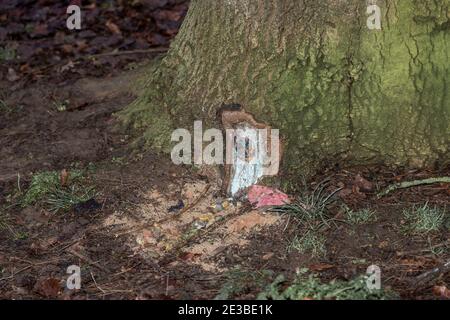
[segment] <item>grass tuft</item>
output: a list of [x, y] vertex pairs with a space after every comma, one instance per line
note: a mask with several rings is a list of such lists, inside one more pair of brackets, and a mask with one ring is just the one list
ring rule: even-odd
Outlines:
[[0, 231], [8, 230], [10, 231], [12, 230], [10, 225], [8, 221], [9, 220], [5, 213], [0, 212]]
[[309, 229], [316, 229], [317, 227], [328, 226], [333, 219], [328, 216], [327, 207], [329, 205], [335, 200], [334, 196], [340, 189], [330, 193], [325, 192], [326, 183], [321, 183], [311, 192], [303, 191], [294, 203], [281, 206], [276, 206], [271, 208], [270, 211], [289, 215], [297, 221], [301, 225], [306, 227]]
[[396, 298], [396, 294], [382, 290], [372, 290], [368, 288], [366, 281], [366, 276], [361, 276], [349, 281], [332, 280], [330, 283], [323, 283], [315, 274], [308, 274], [308, 269], [301, 269], [293, 283], [283, 290], [281, 289], [285, 283], [285, 278], [282, 274], [276, 278], [274, 282], [267, 286], [265, 290], [258, 295], [258, 299], [263, 300], [271, 299], [274, 300], [382, 300]]
[[[0, 230], [1, 232], [5, 231], [9, 233], [15, 240], [24, 239], [26, 238], [26, 234], [24, 233], [17, 232], [11, 225], [11, 218], [5, 213], [0, 211]], [[1, 207], [0, 210], [2, 210]]]
[[55, 190], [59, 188], [60, 184], [60, 176], [58, 172], [52, 171], [47, 171], [34, 174], [31, 181], [30, 185], [22, 200], [22, 205], [27, 206], [32, 205], [43, 199], [45, 197], [50, 194]]
[[326, 240], [325, 237], [313, 231], [308, 231], [306, 234], [300, 237], [296, 234], [288, 246], [288, 252], [295, 250], [300, 253], [305, 254], [309, 253], [314, 257], [323, 257], [326, 253], [326, 248], [325, 244]]
[[295, 202], [281, 206], [273, 207], [269, 211], [289, 215], [289, 219], [293, 219], [299, 229], [303, 234], [302, 236], [295, 235], [293, 239], [289, 242], [288, 251], [296, 250], [301, 253], [309, 253], [314, 256], [322, 256], [326, 253], [325, 244], [325, 238], [321, 235], [321, 231], [326, 228], [330, 227], [334, 220], [329, 214], [327, 208], [335, 199], [334, 196], [340, 189], [330, 193], [325, 191], [327, 186], [326, 181], [320, 183], [312, 192], [302, 191]]
[[10, 61], [15, 59], [16, 57], [16, 51], [13, 49], [5, 47], [0, 47], [0, 61]]
[[359, 225], [365, 224], [377, 221], [377, 217], [376, 212], [370, 209], [364, 209], [356, 211], [350, 210], [352, 209], [347, 209], [345, 212], [346, 219], [350, 224]]
[[67, 211], [77, 204], [84, 202], [96, 196], [95, 188], [87, 187], [83, 184], [84, 180], [84, 172], [80, 170], [72, 170], [70, 172], [68, 184], [64, 186], [61, 183], [60, 172], [52, 171], [41, 172], [33, 175], [30, 185], [23, 197], [21, 203], [23, 207], [40, 203], [48, 208], [51, 212]]
[[45, 203], [49, 208], [51, 212], [68, 211], [76, 205], [87, 201], [95, 197], [96, 193], [94, 188], [88, 188], [84, 190], [75, 186], [71, 186], [70, 188], [62, 188], [54, 190], [48, 197], [45, 202]]
[[11, 108], [10, 107], [5, 101], [6, 100], [0, 99], [0, 112], [9, 113], [11, 112]]
[[444, 225], [446, 214], [445, 209], [442, 209], [435, 206], [431, 207], [426, 202], [424, 205], [403, 210], [403, 218], [406, 222], [406, 232], [414, 234], [423, 235], [434, 232], [439, 231]]

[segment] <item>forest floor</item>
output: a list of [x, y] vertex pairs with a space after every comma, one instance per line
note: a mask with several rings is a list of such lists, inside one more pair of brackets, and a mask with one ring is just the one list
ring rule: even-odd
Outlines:
[[[441, 299], [449, 296], [450, 274], [443, 272], [421, 283], [416, 280], [419, 275], [450, 260], [450, 184], [424, 185], [395, 191], [381, 198], [377, 197], [378, 192], [392, 183], [450, 175], [450, 168], [422, 170], [389, 169], [383, 166], [341, 168], [328, 167], [304, 183], [304, 188], [291, 190], [290, 195], [304, 201], [313, 199], [322, 222], [314, 220], [305, 225], [300, 212], [260, 212], [244, 202], [228, 200], [221, 196], [219, 180], [197, 168], [173, 165], [167, 155], [130, 147], [131, 138], [117, 129], [116, 113], [133, 101], [132, 87], [139, 73], [158, 51], [163, 51], [176, 33], [187, 8], [187, 1], [147, 1], [146, 11], [123, 4], [106, 8], [89, 7], [89, 34], [78, 33], [73, 38], [50, 23], [62, 10], [59, 4], [8, 0], [0, 5], [0, 36], [7, 46], [1, 48], [0, 111], [0, 299], [211, 299], [216, 297], [232, 299], [252, 299], [262, 292], [274, 299], [276, 291], [287, 288], [300, 276], [295, 292], [299, 298], [358, 298], [370, 296], [353, 280], [365, 274], [369, 265], [377, 265], [381, 271], [382, 286], [388, 297], [394, 296], [405, 299]], [[66, 287], [67, 269], [71, 265], [81, 266], [81, 290], [70, 290]], [[329, 204], [319, 202], [336, 190], [340, 190]], [[279, 282], [278, 290], [266, 290], [275, 281]], [[18, 4], [34, 4], [26, 9]], [[24, 20], [29, 27], [21, 29]], [[118, 54], [114, 49], [128, 53]]]

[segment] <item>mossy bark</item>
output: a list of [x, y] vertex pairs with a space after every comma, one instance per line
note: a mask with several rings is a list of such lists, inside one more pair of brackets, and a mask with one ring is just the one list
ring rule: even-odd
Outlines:
[[447, 165], [450, 158], [450, 102], [449, 98], [450, 66], [450, 0], [376, 0], [382, 11], [382, 30], [370, 30], [367, 26], [367, 1], [356, 0], [193, 0], [184, 24], [166, 57], [146, 72], [146, 85], [141, 97], [121, 115], [126, 124], [140, 132], [148, 144], [154, 147], [170, 150], [170, 133], [175, 128], [192, 128], [194, 120], [202, 120], [211, 127], [216, 125], [216, 111], [222, 103], [240, 103], [259, 120], [279, 129], [285, 141], [283, 167], [289, 171], [309, 174], [325, 163], [372, 164], [382, 162], [389, 165], [423, 166], [436, 164]]

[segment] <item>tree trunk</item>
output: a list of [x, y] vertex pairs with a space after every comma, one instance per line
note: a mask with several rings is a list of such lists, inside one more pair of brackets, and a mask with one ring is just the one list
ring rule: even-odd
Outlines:
[[141, 132], [145, 142], [154, 147], [170, 150], [170, 133], [176, 128], [192, 128], [194, 120], [202, 120], [211, 127], [217, 127], [216, 110], [224, 103], [240, 103], [260, 121], [279, 129], [284, 142], [283, 168], [288, 172], [310, 174], [327, 163], [366, 164], [380, 163], [418, 167], [433, 165], [447, 165], [450, 160], [450, 65], [450, 0], [385, 0], [371, 1], [381, 8], [382, 30], [370, 30], [367, 25], [367, 1], [357, 0], [192, 0], [187, 17], [167, 56], [146, 72], [146, 85], [140, 98], [121, 115], [126, 123]]

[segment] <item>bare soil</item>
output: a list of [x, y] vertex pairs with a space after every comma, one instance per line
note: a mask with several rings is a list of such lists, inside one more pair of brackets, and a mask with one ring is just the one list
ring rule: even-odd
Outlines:
[[[377, 200], [375, 189], [361, 192], [360, 176], [374, 186], [383, 187], [395, 181], [447, 175], [450, 170], [432, 171], [390, 171], [384, 167], [328, 169], [307, 183], [312, 187], [324, 177], [331, 177], [329, 189], [344, 188], [339, 194], [339, 201], [353, 209], [372, 208], [377, 212], [378, 221], [364, 225], [339, 224], [325, 231], [327, 255], [320, 258], [287, 250], [290, 241], [299, 230], [287, 224], [287, 217], [271, 213], [263, 214], [240, 202], [229, 202], [227, 208], [217, 212], [212, 208], [220, 199], [220, 178], [211, 173], [173, 165], [168, 156], [130, 148], [130, 138], [118, 131], [114, 114], [133, 100], [133, 96], [124, 84], [133, 81], [135, 74], [130, 72], [114, 78], [81, 80], [72, 85], [58, 88], [59, 94], [78, 97], [74, 107], [61, 112], [53, 108], [54, 94], [52, 88], [35, 84], [7, 96], [6, 104], [22, 107], [1, 115], [0, 189], [2, 210], [8, 217], [8, 228], [0, 232], [0, 296], [4, 298], [113, 299], [194, 299], [213, 298], [226, 280], [227, 272], [237, 267], [256, 273], [266, 269], [292, 278], [298, 268], [307, 267], [319, 273], [324, 280], [354, 278], [372, 264], [377, 264], [383, 271], [384, 284], [399, 292], [403, 298], [431, 298], [433, 284], [448, 285], [449, 276], [443, 276], [416, 292], [410, 282], [415, 276], [449, 259], [448, 247], [438, 255], [431, 252], [430, 247], [448, 241], [448, 231], [425, 237], [413, 237], [401, 231], [403, 208], [426, 202], [440, 206], [449, 206], [449, 185], [433, 185], [401, 190]], [[79, 168], [93, 166], [89, 179], [100, 193], [96, 199], [102, 206], [94, 211], [53, 214], [40, 207], [8, 207], [7, 196], [26, 189], [33, 172]], [[67, 267], [74, 264], [82, 267], [83, 285], [80, 291], [63, 290]], [[260, 288], [249, 282], [248, 288], [235, 298], [253, 298]], [[180, 201], [186, 206], [179, 212], [169, 212], [169, 208]], [[336, 205], [329, 210], [338, 218], [343, 214]], [[198, 220], [205, 224], [197, 232], [193, 225]], [[123, 88], [116, 92], [111, 88]]]

